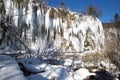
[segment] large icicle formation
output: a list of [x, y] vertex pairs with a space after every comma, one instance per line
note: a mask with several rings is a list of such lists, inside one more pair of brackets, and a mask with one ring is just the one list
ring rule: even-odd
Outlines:
[[[4, 2], [6, 13], [6, 20], [12, 24], [13, 25], [11, 30], [13, 30], [13, 31], [30, 49], [34, 50], [38, 50], [38, 49], [42, 50], [53, 47], [57, 47], [62, 49], [64, 51], [78, 51], [82, 52], [83, 51], [102, 50], [104, 45], [104, 34], [103, 29], [101, 23], [98, 19], [91, 16], [84, 15], [80, 14], [74, 12], [66, 11], [60, 8], [54, 8], [45, 6], [37, 3], [37, 2], [30, 0], [4, 0]], [[23, 46], [25, 45], [20, 44], [20, 41], [16, 39], [13, 35], [9, 35], [9, 37], [7, 40], [8, 45], [10, 45], [15, 48], [20, 49], [20, 48], [23, 49], [24, 48]]]

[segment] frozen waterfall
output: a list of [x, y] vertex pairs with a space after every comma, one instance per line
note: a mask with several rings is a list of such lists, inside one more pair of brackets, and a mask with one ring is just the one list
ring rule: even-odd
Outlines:
[[[49, 48], [53, 48], [55, 47], [60, 48], [64, 51], [77, 51], [81, 52], [86, 51], [91, 51], [96, 50], [94, 51], [99, 51], [103, 50], [104, 46], [104, 33], [102, 25], [99, 19], [98, 18], [86, 15], [79, 14], [75, 12], [67, 11], [63, 10], [65, 9], [50, 7], [43, 5], [31, 0], [4, 0], [5, 10], [6, 11], [5, 15], [7, 19], [6, 19], [11, 25], [12, 23], [12, 32], [13, 32], [28, 46], [31, 50], [36, 51], [39, 49], [41, 50], [41, 51]], [[16, 39], [13, 35], [11, 35], [7, 32], [6, 36], [7, 36], [6, 40], [7, 44], [8, 45], [16, 49], [20, 49], [25, 50], [24, 44], [23, 46], [20, 41]]]

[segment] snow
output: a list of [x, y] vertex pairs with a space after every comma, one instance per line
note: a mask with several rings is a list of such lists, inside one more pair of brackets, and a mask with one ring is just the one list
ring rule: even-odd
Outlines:
[[[64, 51], [80, 51], [80, 52], [97, 50], [99, 51], [103, 50], [104, 42], [104, 33], [102, 25], [99, 19], [91, 16], [79, 14], [75, 12], [66, 11], [62, 9], [45, 6], [35, 3], [31, 2], [33, 1], [31, 0], [28, 1], [28, 6], [27, 4], [25, 8], [24, 5], [22, 10], [21, 6], [22, 8], [22, 4], [20, 2], [20, 8], [17, 6], [15, 6], [14, 2], [9, 0], [4, 0], [5, 4], [6, 2], [5, 8], [7, 9], [8, 7], [12, 9], [10, 11], [6, 10], [6, 16], [9, 12], [14, 13], [7, 16], [13, 16], [12, 19], [11, 24], [13, 24], [15, 28], [22, 32], [21, 34], [22, 36], [23, 37], [19, 36], [21, 40], [23, 40], [27, 46], [29, 46], [30, 49], [36, 52], [38, 49], [39, 48], [41, 49], [39, 50], [44, 50], [48, 48], [56, 47], [60, 48]], [[8, 40], [8, 44], [13, 46], [13, 43], [15, 48], [16, 46], [23, 50], [22, 44], [11, 36], [9, 42]], [[20, 15], [22, 14], [25, 16], [15, 16], [13, 15]], [[12, 5], [6, 5], [9, 3], [14, 4]], [[84, 45], [87, 41], [88, 45]], [[23, 30], [22, 26], [26, 27]], [[35, 7], [37, 7], [36, 11], [35, 8]], [[26, 15], [25, 13], [26, 10]], [[27, 7], [29, 8], [26, 8]], [[92, 44], [89, 44], [90, 43]], [[53, 45], [50, 45], [51, 44]]]
[[[17, 33], [15, 33], [26, 45], [32, 51], [38, 54], [33, 54], [31, 53], [22, 55], [24, 59], [22, 59], [18, 60], [18, 63], [21, 63], [25, 69], [31, 73], [31, 75], [24, 77], [23, 73], [21, 72], [19, 67], [16, 61], [11, 58], [7, 56], [0, 55], [0, 78], [4, 80], [26, 80], [26, 78], [29, 80], [49, 80], [53, 78], [55, 78], [55, 80], [83, 80], [87, 77], [91, 75], [95, 75], [95, 73], [91, 73], [88, 69], [82, 67], [96, 66], [92, 63], [87, 64], [81, 61], [71, 59], [72, 57], [68, 58], [70, 59], [62, 59], [63, 63], [61, 64], [53, 64], [46, 61], [53, 61], [53, 63], [59, 61], [58, 56], [60, 56], [61, 51], [65, 52], [67, 51], [72, 53], [68, 53], [69, 55], [73, 54], [72, 51], [83, 52], [84, 52], [81, 56], [88, 52], [98, 52], [104, 49], [104, 33], [103, 28], [101, 22], [98, 18], [86, 15], [79, 14], [74, 12], [66, 11], [63, 9], [58, 8], [54, 8], [42, 5], [35, 3], [32, 2], [32, 0], [29, 0], [25, 8], [22, 3], [23, 2], [19, 3], [19, 6], [15, 6], [15, 2], [12, 2], [15, 0], [4, 0], [5, 5], [6, 13], [5, 15], [10, 17], [11, 18], [10, 25], [11, 23], [13, 27], [12, 29]], [[16, 40], [16, 38], [8, 33], [7, 31], [6, 36], [7, 43], [4, 46], [0, 48], [0, 53], [7, 52], [10, 54], [15, 51], [20, 50], [24, 51], [26, 49], [23, 44], [21, 44], [19, 40]], [[101, 60], [101, 64], [106, 67], [106, 70], [113, 69], [109, 67], [112, 67], [115, 69], [114, 65], [111, 64]], [[114, 30], [109, 30], [109, 31], [114, 33], [116, 31]], [[63, 54], [62, 54], [64, 58], [67, 56]], [[11, 49], [13, 48], [17, 49], [17, 50]], [[78, 68], [77, 65], [81, 65]], [[97, 69], [96, 69], [92, 71], [97, 71]], [[17, 34], [20, 33], [21, 35]], [[26, 0], [21, 0], [24, 1]], [[37, 7], [36, 9], [34, 8]], [[11, 46], [13, 47], [8, 47]]]
[[[33, 75], [28, 76], [27, 78], [31, 80], [32, 79], [37, 80], [39, 80], [35, 78], [37, 75], [39, 78], [40, 80], [41, 75], [43, 78], [47, 78], [44, 80], [50, 79], [54, 77], [57, 79], [55, 80], [69, 80], [73, 79], [69, 74], [67, 70], [61, 66], [52, 66], [49, 70], [42, 73], [40, 73]], [[50, 66], [49, 65], [49, 67], [50, 67]], [[39, 75], [40, 75], [40, 76], [39, 77]]]
[[48, 64], [42, 63], [41, 63], [40, 59], [36, 58], [29, 58], [27, 59], [22, 59], [17, 61], [20, 63], [22, 63], [26, 70], [32, 72], [32, 73], [36, 73], [48, 70], [50, 68], [46, 66], [50, 66]]
[[65, 61], [64, 65], [68, 65], [66, 66], [71, 65], [72, 65], [72, 60], [68, 59], [63, 60]]
[[47, 78], [42, 76], [38, 74], [34, 75], [32, 75], [28, 77], [28, 80], [50, 80], [48, 79]]
[[[31, 79], [37, 80], [41, 79], [46, 80], [53, 78], [51, 77], [55, 77], [58, 79], [56, 80], [61, 80], [61, 76], [63, 79], [65, 76], [65, 80], [69, 80], [70, 77], [70, 76], [67, 70], [62, 66], [57, 65], [53, 65], [45, 63], [41, 60], [37, 58], [30, 58], [26, 59], [22, 59], [17, 61], [20, 63], [22, 63], [26, 70], [27, 70], [33, 73], [37, 73], [32, 75], [31, 75], [27, 77], [29, 80], [33, 80]], [[67, 77], [68, 75], [69, 77]]]
[[96, 74], [94, 73], [90, 73], [88, 69], [84, 68], [82, 68], [74, 72], [75, 76], [74, 77], [75, 80], [84, 80], [87, 76], [94, 75]]
[[[65, 66], [57, 65], [53, 65], [45, 63], [43, 60], [36, 58], [30, 58], [26, 59], [22, 59], [17, 62], [22, 63], [25, 68], [26, 69], [31, 72], [33, 73], [37, 73], [35, 74], [33, 74], [29, 76], [26, 77], [30, 80], [34, 79], [35, 80], [43, 79], [44, 80], [48, 80], [54, 78], [57, 80], [82, 80], [86, 78], [87, 76], [92, 75], [96, 75], [93, 73], [91, 73], [87, 70], [89, 69], [83, 68], [81, 68], [74, 72], [74, 77], [72, 77], [71, 69], [70, 67], [72, 64], [72, 60], [66, 59], [64, 65]], [[79, 63], [79, 61], [75, 61], [74, 64], [77, 65], [75, 64]]]
[[8, 56], [0, 55], [0, 80], [27, 80], [23, 74], [23, 73], [20, 69], [16, 61], [12, 59], [12, 58]]
[[[4, 80], [28, 80], [26, 79], [31, 80], [48, 80], [56, 78], [54, 79], [57, 80], [85, 80], [87, 77], [92, 75], [93, 76], [100, 76], [95, 73], [96, 71], [100, 72], [96, 69], [92, 69], [93, 73], [92, 73], [86, 68], [83, 67], [85, 66], [79, 68], [74, 71], [73, 72], [73, 68], [75, 69], [77, 65], [77, 64], [81, 63], [81, 61], [75, 60], [74, 59], [74, 64], [73, 66], [73, 62], [71, 59], [67, 59], [63, 60], [65, 61], [64, 65], [53, 65], [49, 63], [47, 63], [43, 60], [45, 59], [37, 58], [29, 58], [25, 59], [27, 58], [17, 60], [17, 62], [13, 59], [10, 57], [2, 55], [0, 55], [0, 77], [2, 80], [6, 79]], [[23, 72], [21, 72], [19, 67], [18, 64], [19, 63], [23, 64], [23, 66], [26, 70], [30, 72], [31, 74], [25, 77], [23, 74]], [[104, 66], [109, 66], [107, 65], [111, 63], [106, 64], [102, 60], [101, 64]], [[109, 76], [105, 73], [104, 74], [109, 78], [113, 78]], [[111, 67], [114, 67], [114, 65], [111, 65]], [[88, 63], [87, 65], [89, 65]], [[115, 79], [117, 80], [117, 78]]]
[[8, 46], [2, 45], [0, 47], [0, 54], [5, 53], [9, 54], [10, 53], [17, 52], [15, 50]]
[[[27, 77], [29, 80], [33, 80], [31, 79], [37, 80], [41, 79], [46, 80], [50, 79], [54, 77], [57, 79], [55, 80], [74, 80], [75, 77], [75, 80], [79, 80], [81, 78], [81, 80], [85, 78], [89, 75], [90, 75], [90, 72], [86, 69], [82, 68], [74, 73], [74, 79], [71, 74], [71, 70], [69, 66], [72, 65], [72, 61], [71, 60], [67, 60], [66, 58], [65, 63], [64, 65], [66, 65], [66, 68], [65, 66], [57, 65], [53, 65], [45, 63], [41, 60], [37, 58], [30, 58], [26, 59], [22, 59], [17, 62], [22, 63], [25, 68], [26, 69], [31, 72], [33, 73], [37, 73], [35, 74], [33, 74]], [[79, 63], [77, 62], [79, 61], [75, 62], [75, 63]], [[79, 76], [80, 78], [78, 78]]]

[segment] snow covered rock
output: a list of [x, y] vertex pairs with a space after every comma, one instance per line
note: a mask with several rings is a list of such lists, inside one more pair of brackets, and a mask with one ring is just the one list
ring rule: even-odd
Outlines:
[[1, 55], [0, 56], [0, 80], [27, 80], [23, 74], [23, 73], [20, 69], [16, 61], [10, 57], [9, 56]]
[[37, 80], [41, 80], [39, 79], [44, 80], [50, 80], [51, 78], [55, 78], [57, 80], [64, 80], [62, 79], [67, 80], [72, 80], [71, 74], [70, 76], [68, 69], [67, 71], [66, 67], [59, 65], [53, 65], [44, 63], [44, 60], [41, 60], [37, 58], [29, 58], [25, 59], [22, 59], [18, 60], [18, 64], [19, 63], [23, 64], [24, 68], [29, 72], [33, 74], [27, 76], [28, 80], [34, 80], [32, 79]]
[[[41, 50], [41, 51], [48, 48], [55, 47], [61, 48], [64, 51], [79, 51], [79, 52], [96, 50], [99, 51], [103, 50], [104, 44], [104, 33], [102, 25], [99, 19], [98, 18], [86, 15], [79, 14], [74, 12], [66, 11], [60, 8], [54, 8], [42, 5], [37, 3], [37, 2], [30, 0], [4, 0], [5, 8], [6, 12], [6, 16], [10, 17], [10, 21], [13, 26], [14, 32], [27, 46], [34, 51]], [[16, 47], [20, 49], [25, 49], [24, 45], [20, 43], [21, 42], [14, 37], [15, 36], [9, 35], [9, 45], [16, 48]]]
[[84, 80], [87, 76], [94, 75], [96, 75], [94, 73], [90, 73], [88, 69], [84, 68], [80, 68], [80, 69], [74, 72], [75, 77], [74, 75], [75, 80]]
[[[33, 80], [38, 80], [42, 79], [45, 80], [49, 80], [53, 78], [55, 78], [55, 80], [73, 80], [73, 79], [69, 74], [66, 69], [61, 66], [51, 66], [51, 70], [50, 68], [49, 70], [42, 73], [37, 74], [28, 76], [27, 78], [30, 80], [35, 79]], [[50, 66], [49, 65], [49, 67], [50, 67]]]
[[58, 67], [61, 63], [62, 65], [62, 61], [61, 61], [54, 59], [46, 59], [32, 58], [28, 58], [26, 59], [22, 59], [18, 60], [18, 62], [21, 66], [23, 68], [29, 72], [32, 73], [39, 73], [44, 72], [50, 70], [52, 65], [58, 65]]
[[40, 60], [41, 59], [35, 58], [28, 58], [26, 59], [22, 59], [17, 62], [21, 64], [22, 64], [23, 67], [28, 71], [32, 73], [37, 73], [42, 72], [48, 70], [46, 68], [47, 64], [42, 64]]

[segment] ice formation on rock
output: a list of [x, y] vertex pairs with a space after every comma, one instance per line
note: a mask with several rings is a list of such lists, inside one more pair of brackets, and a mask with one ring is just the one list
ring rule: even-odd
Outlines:
[[[96, 50], [100, 51], [103, 49], [104, 45], [104, 33], [101, 22], [100, 21], [98, 18], [91, 16], [79, 14], [75, 12], [65, 11], [64, 9], [58, 8], [50, 7], [43, 5], [31, 0], [4, 0], [4, 3], [6, 12], [5, 14], [8, 21], [9, 22], [13, 25], [12, 28], [13, 31], [29, 48], [35, 51], [37, 51], [39, 48], [42, 52], [42, 50], [53, 47], [61, 48], [64, 51], [79, 51], [79, 52]], [[16, 39], [13, 35], [9, 35], [8, 33], [9, 37], [8, 39], [7, 37], [7, 44], [11, 46], [18, 49], [24, 49], [24, 45], [20, 44], [20, 41]]]

